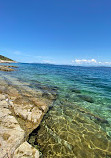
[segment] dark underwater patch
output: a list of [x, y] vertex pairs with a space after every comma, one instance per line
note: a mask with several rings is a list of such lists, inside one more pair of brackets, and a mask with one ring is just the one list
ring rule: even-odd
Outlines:
[[92, 97], [84, 95], [77, 95], [79, 98], [85, 101], [92, 103], [94, 103], [94, 101]]
[[75, 88], [70, 88], [70, 91], [73, 92], [77, 93], [81, 93], [81, 91], [79, 89]]

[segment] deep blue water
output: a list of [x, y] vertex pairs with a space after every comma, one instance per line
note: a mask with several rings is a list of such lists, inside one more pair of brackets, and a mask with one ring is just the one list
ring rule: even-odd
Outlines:
[[[86, 117], [85, 114], [88, 116], [84, 119], [89, 119], [90, 124], [92, 125], [94, 121], [94, 126], [98, 126], [98, 131], [99, 127], [100, 127], [102, 131], [104, 131], [110, 139], [111, 135], [111, 68], [109, 67], [84, 67], [70, 66], [60, 65], [38, 64], [26, 64], [18, 63], [14, 65], [16, 65], [20, 67], [16, 70], [18, 71], [11, 72], [10, 71], [8, 75], [17, 79], [24, 82], [28, 82], [32, 88], [37, 89], [35, 88], [40, 88], [40, 85], [46, 86], [51, 88], [56, 87], [58, 96], [56, 102], [55, 100], [54, 108], [51, 109], [44, 119], [40, 130], [41, 133], [45, 131], [44, 128], [45, 126], [50, 124], [51, 121], [53, 125], [53, 122], [58, 120], [58, 118], [69, 121], [67, 124], [69, 125], [77, 114], [76, 111], [78, 106], [80, 108], [79, 111], [84, 110], [87, 112], [83, 112], [82, 115], [79, 112], [80, 117]], [[41, 151], [41, 152], [45, 153], [43, 146], [42, 148], [42, 143], [39, 142], [39, 137], [38, 139], [39, 144]], [[51, 129], [54, 133], [54, 129], [50, 128], [51, 124], [46, 131], [50, 133], [51, 133]], [[48, 138], [55, 137], [55, 134], [50, 135], [49, 133]], [[53, 156], [56, 150], [52, 153], [49, 153], [49, 157]], [[57, 137], [61, 135], [60, 133], [56, 133]], [[48, 144], [50, 143], [49, 138], [46, 143]], [[59, 125], [60, 121], [58, 121], [58, 127], [59, 129]], [[6, 72], [2, 72], [2, 74], [6, 74]], [[63, 137], [59, 137], [64, 141]], [[57, 126], [53, 127], [57, 129]], [[70, 128], [74, 128], [71, 125]], [[65, 122], [61, 123], [65, 124]], [[73, 158], [73, 154], [72, 152], [72, 156]], [[48, 150], [47, 148], [46, 153]], [[60, 129], [61, 131], [61, 126]]]

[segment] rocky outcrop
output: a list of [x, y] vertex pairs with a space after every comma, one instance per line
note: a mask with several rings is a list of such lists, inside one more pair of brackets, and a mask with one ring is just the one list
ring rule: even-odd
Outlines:
[[0, 65], [0, 70], [3, 71], [14, 71], [16, 69], [12, 69], [12, 67], [15, 68], [17, 68], [17, 66], [12, 66], [8, 65], [10, 66], [6, 65]]
[[0, 158], [4, 157], [8, 157], [10, 158], [12, 157], [15, 150], [23, 141], [24, 143], [25, 137], [25, 133], [24, 131], [20, 126], [18, 122], [12, 114], [10, 110], [9, 109], [9, 105], [7, 101], [6, 102], [7, 98], [5, 95], [0, 94]]
[[25, 142], [23, 143], [16, 149], [14, 153], [13, 158], [39, 158], [39, 154], [38, 150], [37, 150], [30, 145], [29, 143]]
[[29, 135], [34, 129], [38, 127], [44, 115], [47, 111], [50, 105], [52, 105], [55, 95], [53, 97], [53, 94], [47, 94], [48, 98], [43, 96], [44, 91], [39, 91], [41, 90], [36, 91], [27, 86], [22, 83], [15, 81], [18, 86], [14, 86], [10, 84], [5, 81], [1, 80], [0, 85], [0, 158], [24, 158], [28, 157], [33, 158], [38, 158], [40, 153], [29, 144], [26, 141]]

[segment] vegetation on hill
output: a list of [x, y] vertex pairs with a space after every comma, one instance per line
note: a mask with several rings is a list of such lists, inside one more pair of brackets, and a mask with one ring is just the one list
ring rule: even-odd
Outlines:
[[0, 56], [0, 60], [13, 61], [13, 60], [1, 55]]

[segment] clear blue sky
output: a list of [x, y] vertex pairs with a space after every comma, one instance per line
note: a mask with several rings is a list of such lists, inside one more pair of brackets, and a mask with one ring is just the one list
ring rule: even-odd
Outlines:
[[4, 55], [18, 61], [23, 62], [46, 62], [58, 64], [99, 64], [111, 64], [111, 4], [111, 0], [0, 0], [0, 54]]

